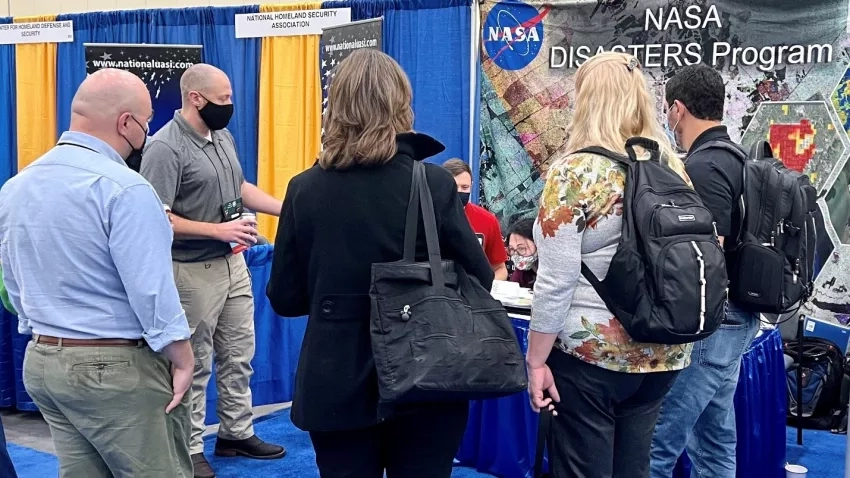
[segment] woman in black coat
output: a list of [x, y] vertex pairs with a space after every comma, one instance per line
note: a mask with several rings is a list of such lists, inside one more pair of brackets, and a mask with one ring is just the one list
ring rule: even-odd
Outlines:
[[[411, 186], [413, 164], [444, 151], [443, 145], [426, 135], [413, 132], [412, 91], [406, 75], [393, 59], [374, 49], [357, 50], [337, 67], [324, 117], [323, 150], [316, 165], [290, 180], [283, 205], [275, 245], [273, 266], [267, 294], [276, 313], [286, 317], [310, 315], [298, 365], [292, 415], [293, 424], [310, 433], [322, 478], [381, 478], [385, 470], [389, 478], [447, 478], [466, 426], [469, 402], [419, 404], [398, 410], [388, 419], [379, 421], [377, 376], [371, 348], [369, 287], [372, 264], [402, 260], [406, 212]], [[442, 256], [455, 261], [489, 290], [494, 274], [467, 220], [452, 176], [440, 167], [426, 163], [426, 174], [434, 204]], [[417, 260], [428, 260], [421, 218], [417, 244]]]

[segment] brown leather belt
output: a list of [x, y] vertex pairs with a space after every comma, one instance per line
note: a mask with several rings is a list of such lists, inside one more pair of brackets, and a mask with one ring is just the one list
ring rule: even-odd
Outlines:
[[37, 344], [55, 345], [65, 347], [104, 347], [137, 346], [144, 345], [144, 340], [114, 339], [78, 339], [60, 338], [49, 336], [39, 335], [34, 338], [34, 342]]

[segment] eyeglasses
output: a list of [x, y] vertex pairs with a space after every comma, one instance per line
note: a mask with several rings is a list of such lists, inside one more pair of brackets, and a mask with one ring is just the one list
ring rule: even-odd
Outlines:
[[526, 257], [533, 255], [531, 249], [524, 245], [521, 245], [515, 248], [508, 247], [508, 251], [510, 255], [517, 255], [521, 256]]

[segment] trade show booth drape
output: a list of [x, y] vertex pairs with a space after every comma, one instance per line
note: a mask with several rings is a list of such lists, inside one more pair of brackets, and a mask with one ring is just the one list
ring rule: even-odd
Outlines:
[[56, 75], [57, 81], [56, 93], [57, 133], [60, 134], [69, 128], [71, 113], [71, 102], [76, 91], [86, 76], [85, 43], [149, 43], [148, 30], [150, 26], [148, 10], [130, 10], [128, 11], [96, 12], [81, 14], [63, 14], [57, 16], [57, 21], [73, 21], [74, 41], [58, 44], [57, 49]]
[[[38, 44], [16, 44], [16, 71], [27, 73], [16, 75], [16, 87], [17, 103], [27, 107], [17, 109], [17, 148], [18, 170], [24, 168], [56, 144], [56, 75], [57, 43], [40, 43]], [[38, 22], [53, 22], [56, 18], [55, 14], [46, 16], [24, 17], [13, 18], [15, 23]]]
[[228, 128], [236, 141], [238, 155], [246, 180], [253, 183], [257, 181], [257, 99], [260, 39], [236, 39], [234, 22], [236, 14], [258, 12], [258, 6], [221, 8], [205, 7], [179, 9], [139, 10], [60, 15], [57, 20], [74, 20], [75, 42], [59, 44], [57, 63], [58, 72], [57, 105], [58, 132], [67, 129], [70, 117], [70, 103], [77, 88], [86, 76], [85, 50], [84, 43], [135, 43], [203, 45], [202, 53], [204, 62], [220, 67], [229, 77], [232, 83], [235, 113]]
[[[5, 121], [0, 121], [0, 144], [5, 145], [0, 150], [0, 185], [18, 172], [17, 159], [17, 122], [10, 119], [16, 118], [16, 47], [12, 45], [0, 45], [0, 71], [4, 71], [0, 76], [0, 117], [9, 119]], [[0, 18], [0, 24], [12, 23], [12, 18]]]
[[[334, 0], [323, 2], [322, 8], [352, 8], [352, 21], [384, 16], [383, 47], [385, 52], [397, 60], [409, 77], [412, 85], [416, 130], [433, 136], [446, 146], [447, 151], [429, 160], [439, 164], [451, 158], [461, 158], [468, 162], [478, 159], [478, 133], [470, 134], [471, 109], [470, 104], [473, 76], [471, 65], [471, 2], [467, 0], [422, 0], [407, 2], [396, 0]], [[474, 158], [469, 158], [470, 144], [474, 145]]]
[[[16, 348], [17, 328], [17, 320], [3, 310], [0, 314], [0, 407], [16, 406], [18, 401], [18, 387], [16, 369], [22, 365], [18, 359], [21, 355]], [[15, 52], [15, 45], [0, 45], [0, 69], [7, 73], [0, 75], [0, 117], [11, 119], [16, 117]], [[17, 153], [16, 120], [0, 121], [0, 144], [4, 145], [0, 150], [0, 181], [4, 182], [17, 172]], [[0, 24], [7, 24], [12, 22], [12, 18], [0, 18]], [[25, 394], [25, 390], [19, 390]]]
[[[260, 63], [258, 187], [278, 198], [283, 198], [290, 179], [314, 164], [319, 152], [321, 143], [321, 96], [319, 72], [319, 35], [268, 37], [262, 39], [262, 59]], [[317, 9], [322, 7], [318, 1], [282, 5], [260, 5], [260, 12]], [[276, 217], [261, 215], [259, 219], [259, 233], [273, 242], [278, 222]]]

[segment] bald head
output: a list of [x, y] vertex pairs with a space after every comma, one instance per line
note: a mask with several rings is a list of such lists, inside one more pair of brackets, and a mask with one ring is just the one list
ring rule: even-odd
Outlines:
[[140, 78], [127, 71], [115, 69], [102, 69], [88, 76], [79, 87], [73, 99], [71, 107], [72, 114], [86, 118], [92, 122], [99, 122], [106, 121], [112, 123], [123, 113], [143, 114], [147, 110], [151, 110], [151, 100], [146, 86]]
[[214, 98], [225, 93], [228, 97], [231, 93], [231, 89], [230, 82], [226, 74], [221, 70], [211, 65], [202, 63], [193, 65], [186, 70], [181, 77], [180, 82], [181, 92], [184, 104], [188, 101], [191, 101], [193, 93], [198, 94], [215, 102], [219, 102]]
[[79, 87], [72, 101], [70, 130], [85, 133], [98, 138], [110, 145], [123, 157], [127, 157], [130, 151], [143, 145], [147, 131], [147, 123], [153, 114], [151, 98], [146, 86], [140, 78], [129, 72], [116, 69], [102, 69], [88, 76]]

